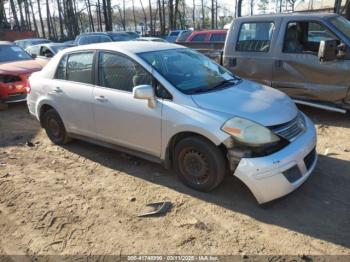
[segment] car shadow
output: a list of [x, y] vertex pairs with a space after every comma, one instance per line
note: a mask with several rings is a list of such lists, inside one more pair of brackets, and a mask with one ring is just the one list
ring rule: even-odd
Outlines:
[[[109, 168], [113, 169], [155, 184], [167, 187], [182, 193], [222, 207], [228, 210], [244, 214], [264, 223], [272, 224], [312, 237], [350, 248], [350, 196], [349, 192], [350, 186], [350, 162], [326, 156], [320, 156], [315, 170], [305, 184], [291, 194], [262, 206], [258, 205], [252, 194], [244, 184], [232, 176], [226, 176], [224, 182], [216, 189], [209, 193], [198, 192], [183, 185], [177, 178], [172, 170], [166, 170], [162, 166], [115, 151], [80, 141], [76, 141], [64, 147], [68, 150]], [[339, 228], [344, 229], [339, 232]]]
[[38, 121], [33, 121], [33, 117], [29, 114], [28, 108], [25, 102], [9, 104], [7, 109], [0, 111], [0, 148], [3, 147], [21, 145], [26, 145], [29, 141], [29, 146], [32, 140], [36, 135], [40, 129], [40, 125]]

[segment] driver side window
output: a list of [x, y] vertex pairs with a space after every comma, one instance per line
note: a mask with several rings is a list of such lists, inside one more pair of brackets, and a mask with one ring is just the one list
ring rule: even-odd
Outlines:
[[283, 53], [317, 53], [322, 40], [338, 40], [338, 38], [324, 25], [319, 22], [303, 21], [298, 22], [292, 22], [288, 23], [285, 35], [283, 49]]
[[99, 56], [98, 67], [99, 82], [99, 86], [120, 90], [125, 91], [132, 92], [133, 87], [140, 85], [152, 85], [152, 76], [142, 67], [138, 64], [124, 56], [118, 54], [106, 52], [100, 52]]

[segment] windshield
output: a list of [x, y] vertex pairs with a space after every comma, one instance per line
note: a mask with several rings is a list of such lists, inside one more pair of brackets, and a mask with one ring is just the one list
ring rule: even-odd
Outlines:
[[140, 53], [139, 56], [155, 69], [167, 80], [179, 90], [186, 94], [192, 94], [212, 91], [217, 89], [231, 86], [237, 83], [239, 79], [231, 74], [230, 72], [207, 57], [193, 50], [182, 48], [180, 49], [173, 49], [169, 50]]
[[0, 63], [7, 62], [17, 61], [26, 60], [32, 60], [31, 56], [27, 53], [21, 48], [17, 46], [13, 45], [0, 45]]
[[336, 16], [329, 19], [330, 22], [340, 31], [350, 40], [350, 21], [346, 20], [344, 17], [340, 16]]

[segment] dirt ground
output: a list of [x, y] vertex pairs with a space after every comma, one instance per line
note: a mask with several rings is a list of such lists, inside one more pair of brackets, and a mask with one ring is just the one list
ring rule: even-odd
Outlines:
[[[317, 124], [319, 160], [315, 171], [305, 184], [295, 192], [266, 206], [259, 206], [247, 188], [233, 176], [227, 176], [221, 186], [210, 193], [201, 193], [190, 189], [181, 184], [174, 173], [156, 164], [84, 142], [76, 141], [64, 147], [55, 146], [49, 140], [37, 121], [27, 113], [26, 104], [17, 104], [0, 113], [0, 254], [103, 254], [126, 255], [169, 254], [184, 255], [213, 254], [217, 255], [228, 254], [296, 254], [350, 254], [350, 116], [306, 108], [301, 108]], [[139, 218], [137, 214], [146, 203], [169, 199], [174, 205], [168, 214], [159, 217]]]

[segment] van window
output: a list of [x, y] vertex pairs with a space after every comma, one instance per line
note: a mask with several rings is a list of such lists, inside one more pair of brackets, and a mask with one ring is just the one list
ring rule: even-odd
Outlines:
[[118, 54], [107, 52], [100, 52], [98, 69], [99, 75], [99, 86], [120, 90], [132, 92], [133, 86], [144, 85], [152, 85], [152, 78], [150, 74], [138, 64], [124, 56]]
[[211, 36], [210, 41], [216, 42], [214, 41], [221, 42], [225, 42], [226, 37], [226, 33], [213, 33]]
[[323, 40], [337, 40], [337, 37], [324, 25], [318, 22], [304, 21], [299, 22], [290, 22], [287, 26], [285, 35], [283, 48], [283, 52], [288, 53], [317, 53], [319, 48], [320, 42]]
[[67, 80], [77, 82], [91, 84], [93, 84], [92, 77], [92, 69], [94, 53], [92, 52], [84, 52], [82, 53], [74, 53], [69, 55], [67, 64], [66, 77]]
[[191, 41], [198, 42], [205, 41], [206, 35], [207, 34], [202, 33], [204, 34], [197, 34], [193, 37]]
[[238, 41], [236, 47], [236, 51], [249, 52], [268, 52], [270, 48], [270, 44], [274, 30], [274, 23], [270, 22], [253, 22], [251, 23], [243, 23], [240, 30]]

